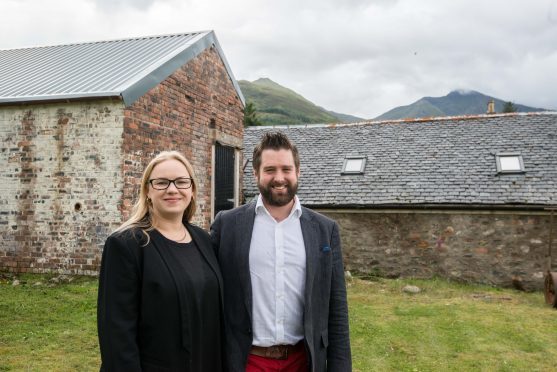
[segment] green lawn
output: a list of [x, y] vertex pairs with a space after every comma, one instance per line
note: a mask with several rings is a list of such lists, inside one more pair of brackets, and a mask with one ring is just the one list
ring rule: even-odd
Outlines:
[[[557, 311], [545, 305], [542, 293], [530, 293], [451, 283], [441, 280], [391, 280], [363, 281], [355, 279], [348, 284], [354, 371], [554, 371], [557, 364]], [[77, 278], [71, 283], [48, 286], [50, 276], [27, 275], [18, 277], [24, 284], [14, 287], [6, 277], [0, 283], [0, 371], [97, 371], [99, 366], [96, 332], [96, 280], [89, 278]], [[402, 292], [402, 287], [408, 284], [418, 285], [423, 292], [412, 295]], [[34, 286], [38, 280], [44, 285]]]
[[[502, 290], [484, 286], [463, 285], [440, 280], [396, 280], [356, 281], [349, 288], [350, 316], [354, 371], [555, 371], [557, 364], [557, 311], [545, 305], [543, 293], [526, 293], [508, 289]], [[402, 288], [408, 284], [418, 285], [424, 291], [413, 295], [402, 292]]]
[[[26, 284], [14, 287], [4, 279], [0, 285], [0, 371], [99, 371], [99, 362], [96, 329], [96, 303], [97, 281], [90, 278], [76, 278], [71, 284], [61, 284], [48, 287], [48, 276], [26, 275], [18, 278]], [[33, 286], [37, 282], [43, 282], [42, 286]]]

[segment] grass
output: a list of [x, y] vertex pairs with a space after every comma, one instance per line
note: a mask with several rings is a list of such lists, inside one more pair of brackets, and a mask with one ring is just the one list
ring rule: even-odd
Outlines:
[[[365, 281], [353, 279], [348, 287], [354, 371], [553, 371], [557, 362], [557, 311], [545, 305], [542, 293], [527, 293], [481, 286], [456, 284], [442, 280], [386, 280]], [[71, 283], [48, 286], [50, 276], [27, 275], [18, 277], [24, 284], [14, 287], [9, 279], [0, 280], [0, 371], [98, 371], [99, 361], [96, 331], [96, 301], [97, 281], [92, 278], [77, 278]], [[406, 284], [418, 285], [423, 291], [413, 295], [404, 293], [402, 289]], [[45, 284], [38, 286], [33, 284], [39, 281]]]
[[[349, 300], [354, 371], [554, 371], [557, 364], [557, 311], [545, 305], [542, 293], [527, 293], [481, 286], [457, 284], [438, 279], [434, 280], [389, 280], [367, 281], [354, 280], [349, 286]], [[414, 295], [404, 293], [401, 288], [408, 284], [417, 285], [423, 291]]]
[[[72, 283], [49, 286], [49, 280], [53, 276], [31, 275], [18, 277], [23, 284], [16, 287], [12, 286], [10, 281], [3, 280], [0, 285], [0, 371], [99, 371], [99, 361], [96, 331], [96, 304], [97, 282], [94, 278], [76, 278]], [[44, 285], [34, 286], [36, 282], [42, 282]]]

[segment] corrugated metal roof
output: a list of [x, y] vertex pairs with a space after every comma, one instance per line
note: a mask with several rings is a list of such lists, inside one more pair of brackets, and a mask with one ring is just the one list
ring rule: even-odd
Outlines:
[[121, 96], [127, 106], [162, 81], [184, 64], [212, 45], [216, 47], [242, 102], [244, 98], [228, 64], [213, 31], [186, 33], [63, 45], [16, 49], [0, 50], [0, 103], [39, 101], [93, 97], [108, 97]]

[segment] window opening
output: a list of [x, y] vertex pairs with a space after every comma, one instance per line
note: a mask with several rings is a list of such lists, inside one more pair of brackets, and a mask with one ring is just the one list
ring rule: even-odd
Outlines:
[[496, 164], [498, 173], [521, 173], [525, 172], [522, 157], [519, 153], [500, 153], [496, 155]]
[[344, 174], [363, 174], [365, 168], [366, 158], [362, 156], [354, 156], [350, 157], [346, 157], [344, 160], [343, 168], [341, 173]]

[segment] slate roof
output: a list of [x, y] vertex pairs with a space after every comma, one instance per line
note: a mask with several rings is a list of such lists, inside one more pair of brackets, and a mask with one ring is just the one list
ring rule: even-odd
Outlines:
[[179, 34], [154, 36], [53, 46], [0, 50], [0, 103], [81, 99], [89, 97], [121, 97], [127, 106], [165, 79], [180, 67], [209, 47], [215, 46], [227, 70], [229, 76], [240, 98], [244, 102], [243, 96], [213, 31], [204, 31]]
[[[265, 130], [282, 130], [298, 146], [301, 157], [301, 175], [298, 195], [304, 205], [312, 207], [409, 207], [423, 205], [466, 205], [471, 206], [518, 205], [557, 206], [557, 111], [552, 113], [484, 115], [472, 117], [454, 117], [423, 120], [406, 120], [337, 125], [297, 126], [276, 128], [262, 127], [247, 127], [244, 137], [245, 157], [250, 163], [245, 167], [244, 178], [245, 196], [249, 199], [258, 193], [252, 173], [251, 152]], [[497, 174], [495, 154], [502, 152], [519, 152], [523, 158], [525, 174]], [[364, 175], [341, 175], [344, 158], [351, 155], [363, 155], [367, 157]]]

